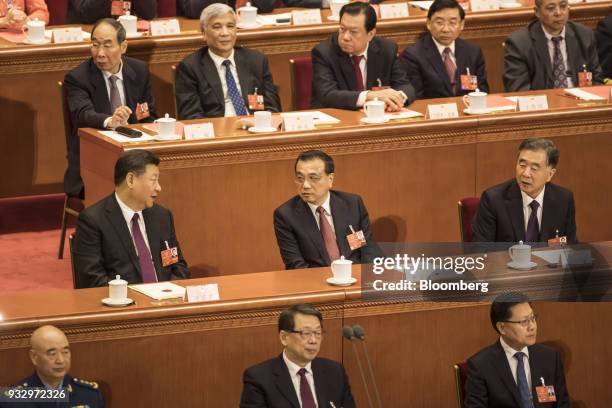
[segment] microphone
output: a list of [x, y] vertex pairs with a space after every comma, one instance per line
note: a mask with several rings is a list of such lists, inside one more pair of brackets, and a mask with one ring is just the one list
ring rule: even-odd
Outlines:
[[372, 381], [376, 398], [379, 408], [383, 407], [380, 396], [376, 381], [367, 349], [365, 343], [365, 331], [361, 325], [353, 325], [353, 333], [361, 342], [366, 359], [367, 364], [369, 373]]
[[353, 351], [364, 386], [368, 402], [368, 407], [373, 408], [373, 405], [367, 382], [366, 383], [365, 373], [361, 364], [360, 358], [359, 358], [356, 346], [354, 341], [356, 337], [353, 328], [349, 326], [344, 326], [342, 330], [343, 337], [350, 341], [353, 347]]

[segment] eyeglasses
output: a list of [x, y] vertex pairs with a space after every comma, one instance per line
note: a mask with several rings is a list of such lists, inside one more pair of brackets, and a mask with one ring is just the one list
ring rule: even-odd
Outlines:
[[433, 23], [436, 27], [436, 28], [441, 29], [447, 26], [452, 29], [454, 29], [460, 25], [460, 21], [456, 20], [445, 21], [443, 20], [434, 20]]
[[535, 314], [531, 316], [519, 321], [513, 321], [507, 320], [503, 322], [510, 323], [519, 324], [523, 327], [528, 327], [529, 323], [534, 323], [534, 325], [537, 321], [537, 314], [536, 316]]
[[312, 335], [313, 337], [313, 334], [316, 339], [321, 339], [322, 336], [324, 332], [321, 330], [291, 330], [290, 333], [295, 333], [300, 335], [300, 336], [303, 340], [307, 340], [311, 338]]
[[309, 183], [314, 184], [318, 183], [324, 178], [320, 175], [309, 175], [305, 177], [301, 175], [296, 175], [294, 179], [294, 183], [300, 185], [304, 184], [304, 183], [307, 179]]

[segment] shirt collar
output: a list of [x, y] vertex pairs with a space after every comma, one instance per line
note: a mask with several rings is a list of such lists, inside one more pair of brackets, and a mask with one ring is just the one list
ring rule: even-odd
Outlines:
[[431, 37], [439, 52], [442, 56], [443, 56], [445, 48], [450, 48], [452, 56], [454, 57], [455, 55], [455, 41], [454, 41], [449, 45], [447, 46], [440, 44], [433, 36]]
[[283, 359], [288, 368], [290, 375], [291, 379], [298, 375], [298, 371], [302, 368], [304, 368], [309, 374], [313, 375], [313, 373], [311, 367], [311, 362], [309, 362], [303, 367], [301, 367], [290, 360], [289, 359], [286, 354], [286, 352], [284, 349], [282, 356], [283, 354]]
[[[321, 206], [322, 206], [324, 210], [327, 215], [331, 215], [330, 198], [330, 192], [328, 191], [327, 197]], [[314, 213], [316, 213], [317, 209], [319, 206], [316, 205], [311, 203], [307, 203], [313, 212]]]
[[544, 34], [548, 41], [552, 41], [552, 38], [560, 36], [564, 41], [565, 34], [565, 30], [566, 32], [565, 25], [564, 27], [559, 35], [552, 35], [547, 32], [543, 25], [542, 24], [542, 29], [544, 33]]
[[[127, 223], [130, 224], [134, 215], [136, 212], [134, 211], [126, 204], [121, 200], [116, 192], [115, 193], [115, 197], [118, 203], [124, 217]], [[142, 215], [142, 211], [138, 211], [137, 213], [139, 214], [139, 219], [143, 220]]]
[[542, 208], [543, 204], [543, 198], [545, 191], [546, 186], [545, 184], [541, 192], [534, 198], [531, 197], [527, 194], [521, 190], [522, 201], [523, 203], [523, 207], [527, 207], [533, 201], [537, 201], [539, 205], [539, 208]]
[[363, 58], [367, 63], [367, 55], [369, 47], [369, 42], [368, 42], [365, 49], [362, 53], [358, 54], [351, 54], [351, 58], [352, 56], [356, 56], [360, 55], [364, 57]]
[[519, 351], [523, 353], [529, 358], [529, 351], [527, 346], [518, 351], [508, 345], [500, 335], [500, 343], [506, 355], [509, 359], [514, 357], [515, 354]]
[[102, 71], [103, 75], [107, 81], [113, 75], [115, 76], [122, 81], [123, 81], [123, 76], [122, 72], [123, 66], [123, 62], [121, 58], [120, 65], [118, 72], [114, 74], [108, 71]]
[[230, 56], [227, 58], [225, 58], [216, 54], [209, 48], [208, 51], [209, 55], [213, 61], [218, 70], [219, 69], [223, 68], [222, 67], [223, 62], [228, 59], [231, 61], [232, 66], [236, 67], [235, 61], [234, 58], [234, 50], [232, 49]]

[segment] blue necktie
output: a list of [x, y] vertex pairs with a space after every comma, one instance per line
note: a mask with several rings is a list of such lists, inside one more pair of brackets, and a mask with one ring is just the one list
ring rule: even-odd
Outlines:
[[225, 68], [225, 75], [228, 93], [228, 97], [229, 96], [237, 116], [248, 115], [244, 101], [240, 92], [238, 89], [230, 68], [231, 64], [231, 60], [224, 60], [222, 64]]
[[535, 199], [529, 205], [531, 208], [531, 213], [528, 222], [525, 237], [525, 242], [539, 242], [539, 224], [538, 220], [537, 215], [539, 204]]
[[521, 408], [533, 408], [532, 396], [529, 387], [526, 376], [523, 358], [526, 355], [522, 352], [518, 352], [513, 355], [518, 360], [517, 371], [517, 384], [520, 396]]

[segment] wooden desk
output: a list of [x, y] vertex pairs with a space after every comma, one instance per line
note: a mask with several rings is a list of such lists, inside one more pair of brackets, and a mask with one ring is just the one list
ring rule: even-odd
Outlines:
[[[14, 169], [12, 176], [0, 180], [0, 197], [55, 192], [62, 191], [62, 180], [66, 166], [64, 137], [57, 84], [67, 72], [90, 56], [88, 43], [35, 46], [14, 45], [0, 39], [0, 112], [6, 112], [0, 124], [0, 158], [7, 168]], [[289, 60], [297, 56], [308, 55], [313, 47], [337, 30], [337, 24], [328, 22], [320, 26], [262, 28], [255, 30], [240, 30], [237, 43], [266, 53], [275, 82], [278, 86], [284, 109], [291, 110], [291, 98]], [[144, 60], [150, 64], [153, 93], [157, 100], [160, 114], [174, 110], [170, 67], [204, 45], [195, 20], [181, 20], [183, 34], [175, 36], [129, 40], [128, 55]], [[475, 42], [483, 48], [486, 61], [489, 81], [493, 91], [502, 91], [501, 78], [503, 54], [502, 43], [511, 32], [527, 24], [533, 17], [532, 9], [524, 8], [492, 12], [468, 13], [462, 37]], [[414, 42], [426, 31], [424, 12], [411, 7], [412, 17], [406, 19], [379, 21], [376, 34], [395, 40], [401, 49]], [[610, 2], [572, 5], [571, 19], [593, 27], [612, 10]]]
[[[576, 201], [578, 236], [581, 241], [599, 241], [611, 239], [612, 224], [607, 203], [612, 199], [612, 186], [608, 180], [612, 173], [610, 132], [612, 128], [612, 104], [581, 107], [574, 99], [557, 96], [559, 91], [547, 91], [550, 110], [542, 112], [463, 116], [455, 120], [411, 120], [379, 125], [359, 124], [360, 112], [336, 110], [325, 110], [343, 121], [340, 125], [324, 127], [311, 132], [290, 132], [252, 135], [245, 131], [234, 130], [234, 118], [212, 119], [217, 137], [213, 140], [145, 143], [120, 145], [92, 130], [81, 130], [81, 164], [89, 205], [112, 192], [114, 162], [123, 150], [146, 147], [162, 158], [160, 203], [173, 210], [177, 233], [187, 260], [196, 276], [275, 270], [283, 267], [274, 235], [272, 217], [274, 209], [297, 193], [292, 181], [294, 161], [300, 151], [321, 148], [334, 157], [336, 164], [335, 189], [361, 194], [366, 204], [377, 240], [384, 242], [458, 242], [459, 234], [456, 202], [463, 197], [478, 196], [487, 188], [514, 177], [516, 151], [521, 140], [527, 137], [551, 137], [557, 144], [562, 155], [554, 181], [574, 191]], [[417, 101], [412, 109], [425, 113], [427, 102]], [[462, 107], [460, 98], [439, 101], [455, 101]]]
[[[7, 295], [0, 298], [0, 312], [4, 317], [0, 327], [0, 384], [11, 384], [30, 374], [32, 369], [27, 353], [29, 336], [37, 326], [54, 323], [67, 333], [72, 349], [72, 373], [78, 377], [100, 382], [109, 407], [197, 406], [209, 408], [237, 407], [242, 387], [242, 373], [245, 368], [279, 354], [281, 350], [276, 327], [279, 312], [290, 304], [309, 301], [323, 311], [326, 333], [320, 355], [344, 363], [359, 407], [366, 406], [366, 401], [351, 346], [340, 336], [343, 325], [362, 324], [366, 330], [368, 347], [385, 407], [454, 407], [455, 390], [452, 366], [497, 339], [489, 323], [487, 303], [440, 303], [366, 302], [360, 299], [360, 287], [336, 288], [323, 283], [330, 274], [328, 267], [310, 270], [271, 272], [182, 281], [182, 285], [219, 283], [221, 302], [195, 304], [152, 305], [150, 299], [129, 290], [137, 305], [122, 309], [102, 307], [99, 300], [107, 295], [106, 288]], [[608, 380], [612, 375], [612, 351], [608, 345], [612, 330], [612, 303], [534, 303], [540, 318], [538, 342], [553, 342], [563, 352], [569, 391], [573, 399], [583, 401], [587, 407], [604, 407], [612, 396]], [[354, 276], [359, 277], [359, 267], [354, 267]]]

